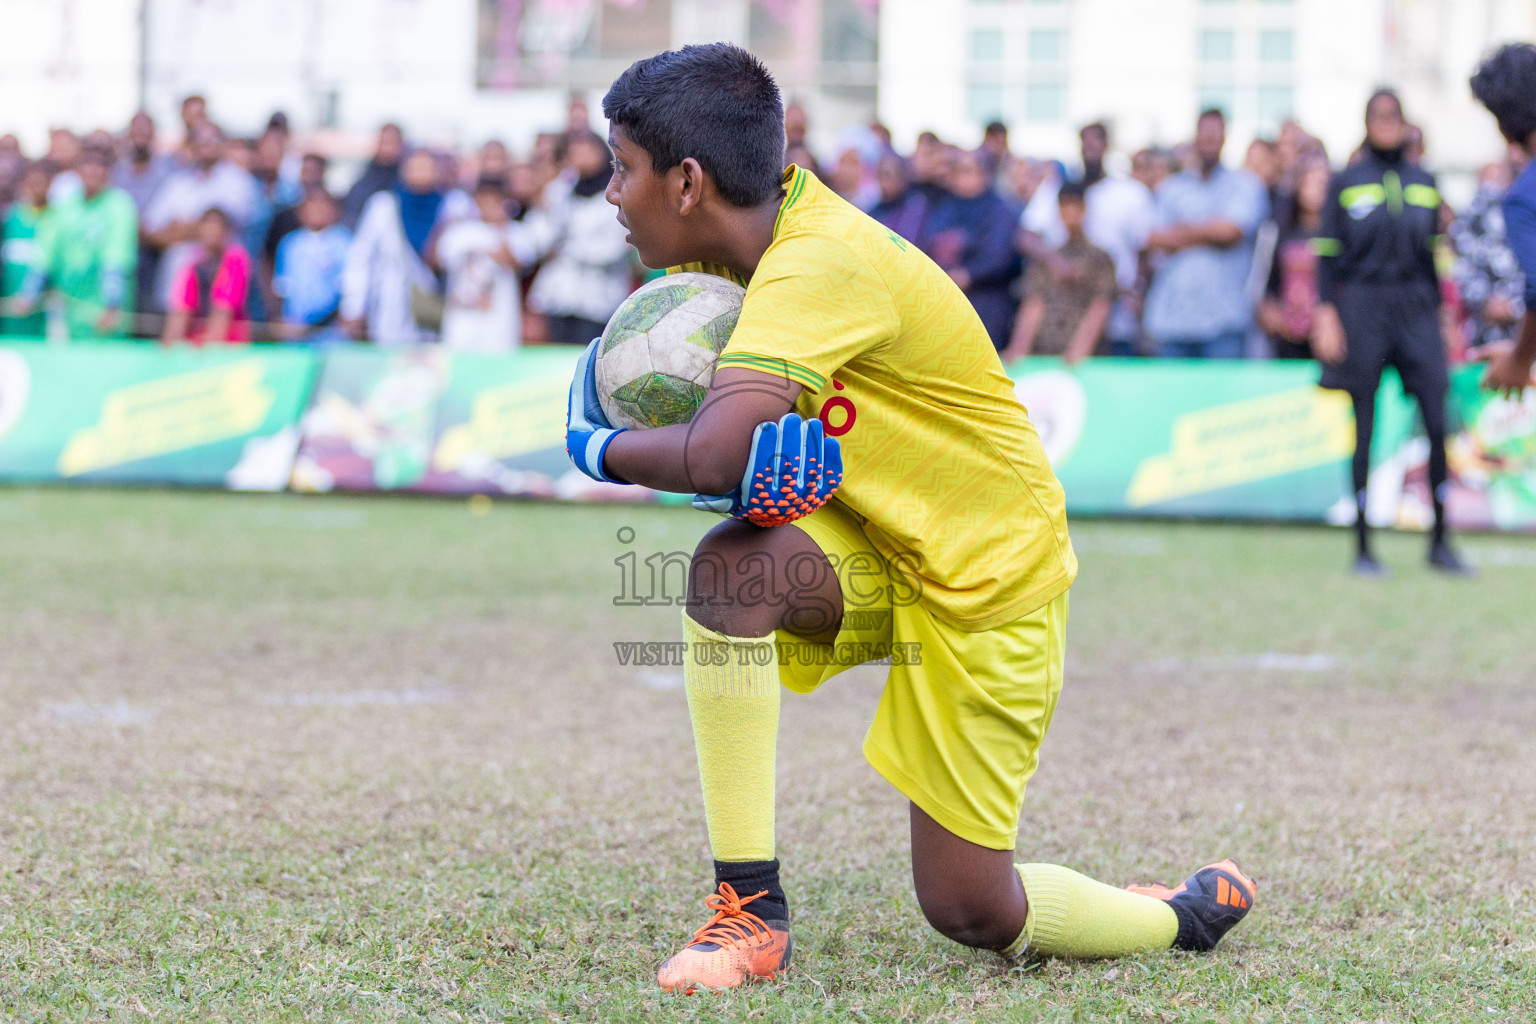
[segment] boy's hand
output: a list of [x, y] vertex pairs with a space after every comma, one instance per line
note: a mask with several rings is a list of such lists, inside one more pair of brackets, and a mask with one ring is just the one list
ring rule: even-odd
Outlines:
[[566, 450], [577, 469], [595, 480], [613, 483], [628, 483], [603, 473], [603, 455], [613, 438], [625, 430], [613, 428], [603, 412], [598, 397], [595, 378], [595, 361], [600, 338], [591, 342], [577, 362], [568, 400]]
[[697, 495], [693, 502], [694, 508], [716, 512], [766, 527], [785, 524], [808, 516], [822, 506], [834, 493], [843, 476], [839, 441], [825, 436], [821, 420], [806, 421], [791, 411], [776, 422], [761, 423], [755, 429], [745, 474], [736, 493], [716, 496]]

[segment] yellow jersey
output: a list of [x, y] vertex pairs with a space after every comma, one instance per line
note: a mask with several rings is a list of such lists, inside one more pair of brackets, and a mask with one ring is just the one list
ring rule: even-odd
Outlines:
[[[790, 166], [772, 241], [748, 283], [741, 315], [717, 366], [751, 369], [784, 377], [803, 388], [793, 407], [803, 418], [820, 417], [827, 433], [840, 441], [845, 477], [833, 498], [858, 518], [874, 548], [918, 589], [917, 598], [937, 616], [966, 631], [984, 631], [1028, 615], [1068, 590], [1078, 568], [1068, 535], [1062, 489], [984, 327], [964, 294], [938, 266], [917, 248], [848, 203], [803, 169]], [[717, 266], [692, 265], [686, 268], [733, 276]]]

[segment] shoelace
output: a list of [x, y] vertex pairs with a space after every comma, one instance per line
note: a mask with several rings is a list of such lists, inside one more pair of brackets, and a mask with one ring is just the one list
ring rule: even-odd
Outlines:
[[710, 894], [704, 901], [707, 908], [715, 911], [715, 916], [694, 933], [689, 945], [708, 943], [724, 947], [738, 942], [751, 940], [760, 933], [765, 936], [771, 934], [770, 930], [762, 920], [755, 915], [743, 909], [746, 904], [768, 894], [767, 889], [750, 896], [740, 897], [729, 883], [722, 882], [717, 893]]

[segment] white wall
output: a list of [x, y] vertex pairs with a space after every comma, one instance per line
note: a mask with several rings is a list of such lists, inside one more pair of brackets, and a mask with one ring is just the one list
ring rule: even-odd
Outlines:
[[212, 116], [230, 131], [245, 135], [259, 130], [274, 109], [284, 109], [299, 133], [317, 127], [333, 102], [342, 145], [366, 146], [379, 122], [395, 119], [416, 139], [467, 145], [495, 135], [525, 150], [536, 132], [565, 124], [565, 93], [559, 89], [484, 92], [475, 88], [476, 0], [0, 0], [0, 132], [17, 131], [29, 153], [42, 150], [49, 126], [122, 128], [139, 104], [139, 5], [148, 4], [146, 105], [166, 135], [177, 135], [180, 97], [195, 91], [207, 95]]
[[[1260, 27], [1290, 27], [1295, 41], [1290, 69], [1295, 115], [1341, 159], [1361, 141], [1365, 98], [1381, 83], [1400, 86], [1410, 117], [1425, 127], [1433, 165], [1464, 170], [1497, 156], [1502, 151], [1492, 120], [1471, 99], [1466, 82], [1481, 54], [1498, 42], [1536, 37], [1536, 0], [1292, 0], [1291, 4], [1235, 0], [1217, 4], [1193, 0], [995, 0], [989, 3], [882, 0], [879, 114], [904, 146], [925, 128], [966, 146], [979, 142], [981, 125], [967, 115], [966, 81], [982, 66], [970, 58], [971, 32], [976, 27], [1003, 26], [1008, 36], [1006, 70], [1016, 94], [1028, 72], [1021, 42], [1028, 27], [1059, 24], [1067, 32], [1065, 116], [1057, 123], [1033, 124], [1018, 116], [1008, 118], [1014, 149], [1030, 155], [1069, 158], [1077, 152], [1076, 127], [1099, 118], [1110, 122], [1120, 151], [1188, 139], [1199, 105], [1202, 70], [1198, 52], [1200, 29], [1230, 22], [1250, 40]], [[1251, 103], [1240, 102], [1230, 129], [1229, 160], [1236, 160], [1258, 129]], [[1237, 82], [1257, 83], [1267, 73], [1244, 51], [1233, 73]]]
[[0, 133], [16, 132], [29, 152], [40, 153], [45, 146], [48, 128], [56, 126], [85, 131], [102, 124], [125, 124], [135, 107], [138, 69], [136, 3], [125, 0], [0, 0]]

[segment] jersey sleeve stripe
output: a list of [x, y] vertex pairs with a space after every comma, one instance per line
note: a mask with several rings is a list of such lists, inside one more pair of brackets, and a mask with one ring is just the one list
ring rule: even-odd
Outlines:
[[808, 388], [813, 392], [821, 390], [825, 385], [826, 379], [808, 368], [779, 357], [764, 356], [747, 353], [726, 353], [721, 356], [717, 363], [717, 369], [731, 367], [754, 370], [785, 377]]
[[782, 203], [774, 225], [773, 233], [776, 238], [784, 215], [801, 195], [805, 186], [805, 177], [807, 173], [804, 169], [796, 168], [788, 193]]

